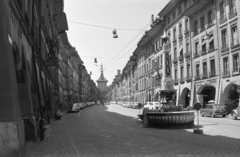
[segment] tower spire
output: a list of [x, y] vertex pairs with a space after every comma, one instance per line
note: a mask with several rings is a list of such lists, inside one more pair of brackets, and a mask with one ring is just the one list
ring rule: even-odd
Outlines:
[[101, 64], [101, 73], [103, 73], [103, 64]]
[[101, 64], [101, 71], [100, 78], [96, 81], [98, 84], [98, 88], [101, 90], [105, 90], [107, 88], [107, 84], [108, 80], [104, 77], [103, 70], [103, 64]]

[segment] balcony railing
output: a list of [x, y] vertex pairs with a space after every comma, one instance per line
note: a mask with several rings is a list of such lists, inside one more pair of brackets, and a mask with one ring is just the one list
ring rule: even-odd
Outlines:
[[221, 52], [223, 53], [229, 51], [229, 48], [227, 44], [223, 44], [221, 48]]
[[240, 47], [239, 40], [236, 40], [234, 43], [232, 40], [231, 45], [231, 49], [234, 49]]
[[195, 80], [200, 80], [200, 75], [196, 75], [195, 78]]
[[233, 75], [240, 74], [240, 67], [237, 68], [233, 70], [232, 69], [232, 73]]
[[230, 8], [229, 13], [229, 18], [231, 18], [237, 15], [236, 8], [234, 7], [232, 8]]
[[175, 78], [174, 83], [176, 85], [179, 83], [177, 78]]
[[200, 54], [201, 52], [201, 55], [204, 55], [208, 52], [205, 50], [201, 50]]
[[175, 44], [176, 44], [176, 40], [177, 42], [176, 38], [174, 39], [173, 39], [172, 43]]
[[194, 54], [194, 58], [200, 57], [199, 56], [199, 54], [195, 52]]
[[185, 36], [189, 35], [189, 30], [185, 30], [184, 33]]
[[202, 79], [206, 79], [208, 76], [206, 72], [202, 74]]
[[211, 23], [213, 22], [209, 23], [207, 27], [209, 28], [213, 26], [213, 23]]
[[222, 23], [226, 21], [227, 20], [226, 15], [225, 13], [221, 15], [220, 18], [220, 23]]
[[213, 77], [216, 76], [216, 72], [214, 71], [209, 71], [209, 77]]
[[173, 62], [175, 64], [177, 64], [178, 61], [176, 57], [174, 57]]
[[198, 30], [197, 29], [194, 33], [193, 31], [193, 36], [196, 36], [198, 34]]
[[200, 27], [200, 33], [204, 31], [205, 31], [204, 25], [201, 29]]
[[182, 85], [185, 81], [184, 78], [180, 78], [179, 81]]
[[223, 77], [230, 76], [230, 74], [229, 70], [226, 70], [222, 72], [222, 75]]
[[171, 43], [169, 43], [171, 42], [167, 43], [165, 48], [166, 50], [170, 50], [171, 48]]
[[180, 62], [183, 61], [183, 57], [184, 59], [183, 55], [180, 55], [179, 58], [178, 58]]
[[184, 79], [188, 82], [190, 82], [192, 79], [192, 77], [190, 76], [188, 76]]
[[190, 52], [187, 52], [184, 54], [186, 59], [189, 59], [191, 54]]
[[178, 39], [180, 40], [184, 39], [183, 38], [182, 34], [178, 36]]
[[215, 47], [211, 47], [211, 49], [209, 46], [208, 51], [208, 53], [210, 53], [214, 51], [215, 51]]

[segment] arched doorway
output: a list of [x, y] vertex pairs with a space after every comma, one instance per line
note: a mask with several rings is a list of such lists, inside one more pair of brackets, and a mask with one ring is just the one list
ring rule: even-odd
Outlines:
[[190, 107], [190, 90], [188, 88], [184, 88], [182, 92], [181, 98], [181, 102], [184, 108], [188, 107], [189, 105]]
[[202, 96], [202, 100], [203, 108], [209, 101], [213, 100], [211, 101], [215, 101], [216, 89], [214, 86], [210, 85], [205, 85], [201, 87], [200, 87], [197, 92], [197, 94], [201, 95]]
[[230, 101], [232, 102], [234, 100], [239, 100], [239, 93], [237, 91], [237, 85], [235, 84], [231, 84], [233, 85], [229, 88], [228, 95], [228, 99], [232, 100]]

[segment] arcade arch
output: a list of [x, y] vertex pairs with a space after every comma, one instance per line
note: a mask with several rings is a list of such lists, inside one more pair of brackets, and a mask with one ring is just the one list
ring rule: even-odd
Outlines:
[[183, 106], [185, 108], [189, 106], [190, 106], [190, 90], [188, 88], [184, 88], [183, 90], [180, 98], [181, 102], [180, 102]]
[[213, 100], [211, 101], [216, 101], [215, 99], [216, 93], [216, 89], [213, 85], [207, 84], [205, 85], [204, 85], [199, 88], [198, 87], [197, 94], [199, 95], [198, 99], [200, 100], [198, 100], [204, 107], [206, 103], [207, 104], [209, 101]]
[[224, 90], [222, 95], [221, 96], [221, 103], [228, 104], [234, 100], [240, 101], [239, 100], [240, 93], [237, 92], [237, 84], [233, 83], [232, 83], [228, 85], [227, 85]]

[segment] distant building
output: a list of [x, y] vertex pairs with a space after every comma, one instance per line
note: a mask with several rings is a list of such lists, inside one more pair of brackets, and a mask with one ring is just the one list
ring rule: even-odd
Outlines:
[[105, 91], [107, 88], [107, 84], [108, 80], [104, 77], [103, 70], [103, 66], [101, 66], [101, 73], [100, 77], [96, 82], [98, 83], [98, 87], [99, 91]]

